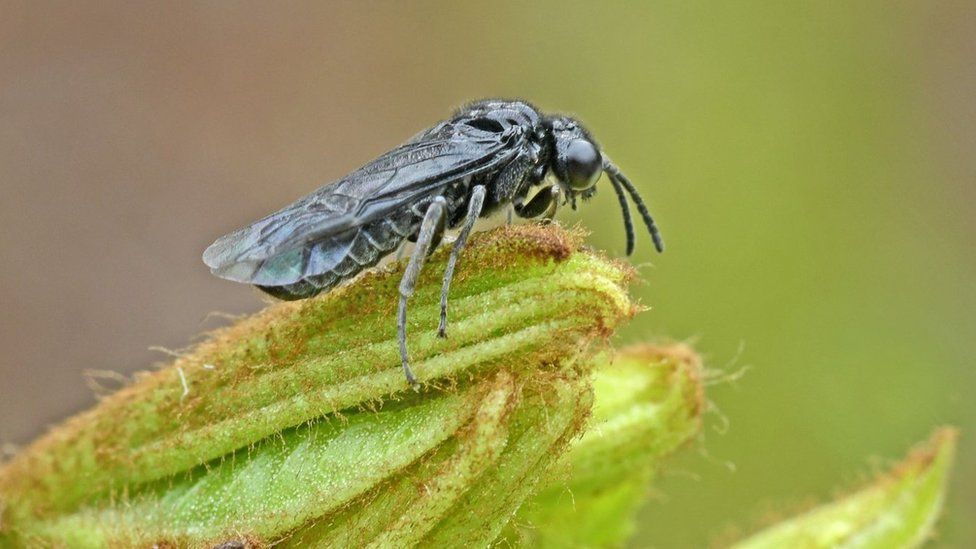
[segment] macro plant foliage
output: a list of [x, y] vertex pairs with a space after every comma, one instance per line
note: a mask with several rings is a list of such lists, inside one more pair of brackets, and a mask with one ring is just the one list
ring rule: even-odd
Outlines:
[[[493, 543], [537, 547], [620, 546], [633, 534], [635, 514], [662, 459], [698, 435], [705, 403], [702, 364], [687, 345], [634, 345], [615, 352], [605, 344], [616, 328], [640, 310], [625, 289], [635, 275], [630, 267], [581, 247], [582, 235], [552, 226], [513, 226], [473, 236], [452, 285], [449, 339], [436, 338], [441, 265], [448, 259], [445, 250], [433, 254], [412, 301], [409, 343], [421, 389], [413, 390], [404, 381], [396, 345], [395, 306], [401, 263], [368, 273], [348, 285], [310, 300], [277, 304], [215, 332], [167, 366], [138, 376], [132, 383], [54, 429], [0, 467], [0, 546], [157, 546], [161, 547], [254, 546], [485, 546]], [[951, 431], [941, 431], [930, 445], [882, 484], [746, 540], [743, 546], [776, 546], [784, 540], [815, 548], [842, 539], [920, 541], [928, 536], [940, 505], [955, 438]], [[885, 524], [901, 524], [898, 537], [882, 535]], [[833, 538], [811, 535], [830, 521]]]
[[817, 547], [859, 547], [870, 548], [915, 547], [934, 537], [934, 527], [943, 505], [948, 477], [956, 449], [958, 434], [953, 428], [941, 428], [934, 433], [929, 440], [915, 448], [904, 461], [872, 483], [837, 500], [770, 527], [734, 545], [734, 549], [760, 549], [784, 547], [812, 548]]
[[[2, 532], [9, 543], [61, 543], [76, 547], [157, 543], [197, 546], [237, 539], [257, 543], [335, 540], [392, 545], [462, 539], [491, 542], [584, 427], [593, 401], [591, 352], [638, 309], [624, 289], [634, 273], [624, 265], [580, 249], [580, 235], [555, 228], [518, 226], [473, 237], [452, 287], [450, 338], [435, 338], [439, 283], [436, 268], [427, 269], [414, 298], [410, 342], [422, 391], [406, 387], [398, 361], [394, 307], [400, 264], [367, 274], [350, 285], [308, 301], [277, 304], [216, 333], [168, 366], [146, 375], [55, 429], [23, 451], [0, 471], [0, 496], [3, 502]], [[438, 252], [430, 263], [444, 262], [447, 255]]]

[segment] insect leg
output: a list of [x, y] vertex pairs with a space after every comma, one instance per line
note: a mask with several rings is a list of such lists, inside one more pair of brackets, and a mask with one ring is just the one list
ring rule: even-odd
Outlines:
[[558, 185], [552, 185], [541, 190], [527, 203], [522, 206], [516, 206], [516, 214], [523, 218], [536, 218], [541, 216], [550, 219], [554, 216], [557, 208], [560, 197], [560, 190]]
[[398, 336], [402, 367], [407, 380], [412, 386], [416, 386], [417, 382], [410, 368], [406, 342], [406, 326], [407, 302], [414, 292], [420, 272], [425, 262], [437, 231], [444, 217], [446, 206], [446, 200], [442, 197], [437, 197], [428, 207], [418, 232], [416, 244], [399, 286], [400, 295], [397, 320]]
[[550, 186], [550, 192], [552, 196], [552, 200], [549, 206], [543, 214], [542, 219], [547, 222], [551, 222], [557, 212], [562, 199], [564, 201], [562, 188], [558, 184]]
[[444, 275], [441, 293], [440, 310], [440, 321], [437, 335], [442, 338], [446, 337], [447, 315], [447, 302], [450, 285], [453, 278], [456, 262], [476, 221], [480, 215], [486, 194], [486, 188], [482, 185], [476, 185], [472, 190], [464, 223], [453, 245]]

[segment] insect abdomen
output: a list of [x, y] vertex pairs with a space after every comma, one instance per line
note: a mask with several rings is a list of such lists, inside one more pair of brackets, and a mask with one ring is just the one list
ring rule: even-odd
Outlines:
[[397, 216], [393, 216], [373, 222], [361, 228], [350, 239], [333, 239], [310, 246], [306, 268], [306, 273], [302, 279], [294, 283], [277, 286], [258, 285], [259, 289], [279, 299], [292, 300], [307, 298], [329, 290], [362, 271], [377, 264], [380, 260], [397, 248], [403, 240], [415, 230], [413, 216], [408, 213]]

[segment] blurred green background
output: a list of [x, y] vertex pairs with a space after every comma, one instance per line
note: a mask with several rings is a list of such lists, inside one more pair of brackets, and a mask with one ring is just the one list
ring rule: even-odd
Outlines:
[[[976, 256], [973, 252], [976, 159], [975, 3], [970, 2], [629, 2], [278, 4], [0, 3], [0, 282], [0, 349], [0, 442], [26, 443], [51, 422], [94, 401], [82, 378], [85, 368], [133, 372], [166, 358], [148, 346], [181, 347], [214, 322], [204, 320], [207, 311], [247, 312], [262, 306], [257, 292], [210, 277], [198, 257], [210, 240], [349, 171], [475, 97], [516, 96], [579, 116], [644, 193], [669, 245], [658, 257], [643, 234], [635, 259], [648, 283], [635, 289], [652, 308], [626, 330], [621, 342], [656, 337], [694, 340], [712, 368], [745, 375], [708, 390], [715, 407], [703, 440], [665, 470], [644, 513], [635, 546], [697, 547], [854, 486], [943, 423], [963, 427], [960, 459], [936, 546], [960, 547], [976, 545], [976, 406], [970, 394], [976, 384], [972, 347], [976, 337]], [[592, 244], [620, 254], [624, 236], [613, 194], [606, 186], [588, 207], [560, 218], [592, 229]]]

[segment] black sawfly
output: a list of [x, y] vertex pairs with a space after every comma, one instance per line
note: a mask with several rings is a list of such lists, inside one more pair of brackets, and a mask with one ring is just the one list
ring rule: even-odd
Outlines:
[[606, 174], [618, 198], [624, 221], [628, 256], [634, 251], [634, 230], [627, 195], [632, 199], [659, 253], [664, 247], [659, 231], [634, 185], [603, 153], [585, 128], [572, 117], [543, 114], [525, 101], [492, 99], [469, 104], [447, 119], [337, 181], [331, 182], [279, 211], [219, 239], [204, 252], [203, 259], [217, 277], [252, 284], [275, 297], [288, 300], [307, 298], [328, 290], [380, 261], [408, 240], [416, 243], [399, 286], [398, 337], [403, 372], [411, 385], [418, 383], [409, 366], [406, 338], [407, 304], [427, 256], [440, 242], [444, 230], [459, 228], [443, 278], [438, 336], [446, 337], [448, 293], [457, 259], [476, 220], [507, 208], [522, 218], [552, 218], [559, 206], [593, 196], [599, 176]]

